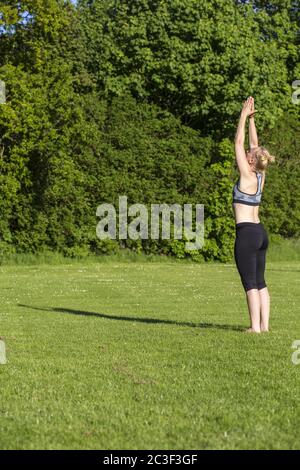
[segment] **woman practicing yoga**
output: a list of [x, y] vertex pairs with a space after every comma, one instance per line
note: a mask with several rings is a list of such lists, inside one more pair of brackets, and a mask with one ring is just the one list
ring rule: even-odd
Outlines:
[[[246, 295], [251, 325], [246, 331], [250, 333], [266, 332], [269, 330], [270, 298], [264, 277], [266, 258], [266, 252], [268, 245], [268, 234], [259, 219], [259, 206], [265, 181], [265, 173], [268, 163], [275, 160], [264, 147], [259, 147], [254, 117], [256, 112], [253, 98], [249, 97], [244, 104], [240, 117], [235, 140], [235, 146], [236, 160], [240, 174], [240, 178], [233, 188], [233, 208], [236, 226], [236, 235], [234, 253], [236, 263]], [[249, 149], [245, 152], [244, 146], [245, 138], [245, 128], [248, 117], [249, 119]]]

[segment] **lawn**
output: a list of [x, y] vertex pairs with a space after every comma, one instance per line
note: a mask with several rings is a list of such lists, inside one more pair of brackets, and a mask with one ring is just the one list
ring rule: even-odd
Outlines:
[[269, 334], [251, 335], [242, 332], [249, 325], [244, 295], [234, 264], [201, 264], [169, 261], [157, 262], [136, 261], [132, 262], [112, 259], [106, 262], [66, 262], [62, 264], [1, 265], [0, 269], [1, 287], [0, 333], [6, 344], [8, 363], [0, 366], [1, 389], [0, 402], [0, 449], [300, 449], [300, 367], [291, 363], [292, 343], [300, 337], [300, 262], [269, 262], [266, 277], [272, 299], [272, 330]]

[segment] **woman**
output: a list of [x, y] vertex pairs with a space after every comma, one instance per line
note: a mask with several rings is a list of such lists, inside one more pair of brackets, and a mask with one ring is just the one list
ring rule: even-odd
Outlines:
[[[233, 208], [236, 226], [236, 235], [234, 253], [236, 263], [246, 295], [251, 324], [247, 332], [252, 333], [266, 332], [269, 330], [270, 298], [264, 277], [266, 258], [266, 252], [268, 245], [268, 236], [259, 218], [259, 206], [265, 181], [265, 171], [269, 163], [275, 160], [264, 147], [259, 147], [254, 117], [256, 112], [253, 97], [249, 97], [244, 104], [241, 114], [235, 140], [235, 146], [236, 160], [240, 175], [239, 181], [235, 185], [233, 189]], [[244, 146], [245, 138], [245, 125], [249, 117], [249, 149], [245, 152]]]

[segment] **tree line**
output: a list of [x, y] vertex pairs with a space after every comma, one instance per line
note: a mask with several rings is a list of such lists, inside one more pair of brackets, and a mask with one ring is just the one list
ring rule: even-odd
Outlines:
[[[189, 256], [198, 261], [214, 259], [226, 261], [232, 257], [234, 224], [231, 203], [231, 188], [237, 176], [233, 148], [233, 139], [242, 102], [250, 93], [256, 98], [257, 122], [261, 141], [278, 159], [268, 172], [260, 215], [270, 233], [286, 237], [300, 237], [300, 170], [299, 107], [292, 102], [292, 82], [300, 78], [299, 42], [300, 0], [249, 1], [216, 0], [78, 0], [76, 6], [70, 0], [48, 0], [0, 1], [0, 79], [6, 83], [6, 103], [0, 106], [0, 253], [35, 252], [46, 248], [59, 251], [68, 256], [115, 252], [124, 247], [143, 252], [169, 254], [181, 258]], [[205, 247], [195, 252], [186, 252], [184, 240], [99, 240], [96, 235], [96, 207], [103, 202], [118, 204], [118, 195], [127, 195], [129, 204], [174, 203], [200, 203], [205, 205]]]

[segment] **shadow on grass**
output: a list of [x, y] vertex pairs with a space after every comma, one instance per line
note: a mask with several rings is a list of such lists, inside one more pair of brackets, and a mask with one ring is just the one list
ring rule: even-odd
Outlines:
[[182, 322], [173, 320], [169, 320], [152, 318], [147, 318], [133, 317], [117, 315], [110, 315], [103, 313], [92, 312], [80, 310], [76, 310], [67, 308], [55, 307], [42, 308], [23, 304], [18, 304], [19, 307], [29, 308], [31, 309], [50, 312], [62, 313], [76, 315], [114, 320], [128, 321], [145, 323], [154, 324], [165, 324], [182, 326], [212, 329], [230, 330], [240, 332], [245, 330], [245, 327], [237, 325], [218, 324], [205, 322], [201, 323], [186, 322]]

